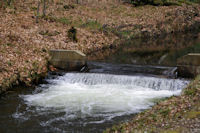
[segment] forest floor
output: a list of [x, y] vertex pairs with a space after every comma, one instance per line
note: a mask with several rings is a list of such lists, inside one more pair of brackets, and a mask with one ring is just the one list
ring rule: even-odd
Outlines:
[[[49, 2], [46, 11], [46, 16], [41, 16], [41, 8], [38, 23], [36, 23], [37, 1], [33, 0], [19, 0], [11, 3], [11, 6], [3, 6], [0, 10], [0, 93], [5, 92], [13, 86], [22, 83], [26, 85], [31, 85], [42, 77], [46, 75], [47, 71], [55, 68], [48, 67], [49, 51], [51, 49], [62, 49], [79, 50], [87, 54], [102, 50], [103, 54], [103, 49], [110, 48], [115, 45], [119, 45], [121, 40], [130, 38], [151, 37], [158, 37], [164, 34], [173, 34], [177, 32], [184, 32], [198, 30], [200, 26], [200, 5], [196, 4], [187, 4], [167, 6], [153, 6], [149, 5], [134, 7], [133, 5], [117, 2], [113, 0], [103, 1], [97, 1], [87, 2], [79, 4], [69, 3], [68, 0], [54, 0], [54, 2]], [[76, 28], [77, 32], [77, 42], [70, 39], [68, 35], [68, 31], [72, 26]], [[172, 99], [179, 99], [179, 97], [175, 97], [168, 101], [170, 103], [175, 101]], [[147, 122], [149, 123], [155, 119], [153, 115]], [[163, 114], [167, 114], [170, 112], [164, 108]], [[126, 129], [131, 132], [132, 128], [126, 127], [122, 129]], [[129, 123], [130, 126], [135, 128], [134, 123]], [[183, 97], [183, 101], [188, 102], [186, 98]], [[162, 103], [164, 107], [169, 103]], [[156, 106], [151, 109], [158, 108], [161, 106]], [[175, 115], [169, 115], [169, 117], [173, 117]], [[145, 124], [145, 121], [140, 123]], [[138, 118], [141, 117], [139, 113]]]

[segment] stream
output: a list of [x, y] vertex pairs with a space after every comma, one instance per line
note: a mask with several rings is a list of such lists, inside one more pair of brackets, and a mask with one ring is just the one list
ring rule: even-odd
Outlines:
[[[15, 92], [10, 91], [7, 95], [0, 97], [0, 133], [56, 133], [99, 133], [115, 124], [118, 124], [132, 119], [135, 114], [151, 107], [160, 99], [176, 95], [180, 95], [183, 88], [184, 88], [189, 84], [190, 80], [177, 77], [175, 64], [178, 57], [190, 52], [200, 52], [200, 42], [198, 37], [185, 36], [177, 37], [172, 36], [171, 41], [163, 41], [164, 39], [153, 41], [149, 41], [150, 45], [155, 46], [159, 49], [142, 52], [143, 47], [145, 48], [147, 44], [144, 44], [143, 41], [138, 41], [136, 44], [142, 47], [137, 46], [137, 50], [135, 50], [136, 46], [130, 43], [125, 44], [113, 53], [106, 56], [102, 59], [92, 60], [88, 61], [89, 71], [85, 73], [75, 72], [67, 72], [49, 73], [42, 83], [35, 88], [18, 87]], [[172, 48], [164, 49], [160, 44], [161, 40], [167, 45], [173, 41], [178, 48]]]

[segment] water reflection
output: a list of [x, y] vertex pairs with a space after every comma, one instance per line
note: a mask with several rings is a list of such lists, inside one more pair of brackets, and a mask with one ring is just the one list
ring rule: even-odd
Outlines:
[[88, 59], [97, 59], [101, 61], [103, 57], [103, 62], [126, 63], [128, 64], [153, 65], [176, 66], [176, 59], [188, 53], [195, 53], [200, 52], [200, 33], [192, 33], [184, 34], [178, 33], [180, 34], [174, 34], [168, 35], [164, 37], [158, 38], [153, 38], [149, 39], [145, 38], [141, 39], [128, 40], [124, 41], [122, 45], [116, 49], [111, 49], [105, 50], [95, 54], [90, 55]]

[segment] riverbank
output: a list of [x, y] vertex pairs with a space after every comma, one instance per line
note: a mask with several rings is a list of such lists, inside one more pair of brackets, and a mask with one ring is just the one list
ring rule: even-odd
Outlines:
[[187, 88], [185, 88], [180, 96], [173, 96], [171, 97], [157, 102], [157, 104], [150, 109], [145, 111], [138, 114], [129, 122], [120, 125], [114, 126], [110, 129], [106, 129], [105, 133], [109, 133], [114, 132], [114, 133], [123, 132], [153, 132], [172, 133], [191, 132], [195, 133], [199, 132], [200, 128], [200, 106], [199, 102], [200, 98], [200, 75], [198, 76], [197, 76], [195, 80], [191, 82]]
[[[11, 3], [11, 6], [7, 6], [1, 9], [0, 16], [0, 54], [0, 93], [4, 92], [8, 89], [15, 85], [24, 84], [29, 86], [39, 81], [40, 78], [45, 76], [49, 69], [48, 64], [49, 55], [48, 51], [51, 49], [67, 49], [80, 50], [86, 54], [90, 54], [96, 51], [108, 48], [113, 48], [114, 45], [119, 45], [120, 40], [131, 38], [150, 37], [158, 37], [165, 34], [171, 34], [177, 32], [183, 32], [197, 30], [200, 26], [200, 6], [196, 4], [177, 6], [150, 6], [150, 5], [135, 7], [131, 5], [110, 1], [95, 2], [79, 4], [70, 3], [67, 1], [54, 1], [54, 3], [49, 3], [47, 8], [45, 17], [39, 17], [39, 23], [35, 22], [35, 16], [37, 9], [37, 2], [30, 0], [24, 2], [20, 1]], [[71, 41], [67, 34], [72, 25], [77, 29], [77, 42]]]

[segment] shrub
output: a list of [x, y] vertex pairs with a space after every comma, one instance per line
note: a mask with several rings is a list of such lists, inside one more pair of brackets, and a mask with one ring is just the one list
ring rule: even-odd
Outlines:
[[74, 42], [75, 42], [79, 41], [77, 39], [77, 30], [73, 27], [71, 27], [68, 31], [68, 38]]

